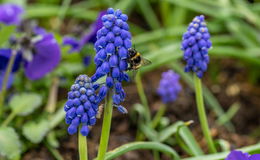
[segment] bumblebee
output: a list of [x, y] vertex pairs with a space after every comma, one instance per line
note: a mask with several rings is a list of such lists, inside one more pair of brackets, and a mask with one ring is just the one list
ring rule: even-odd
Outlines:
[[128, 70], [137, 70], [142, 66], [148, 65], [151, 64], [151, 61], [147, 60], [148, 59], [143, 58], [139, 52], [133, 48], [129, 48], [128, 51], [128, 57], [127, 61], [129, 65], [128, 68]]

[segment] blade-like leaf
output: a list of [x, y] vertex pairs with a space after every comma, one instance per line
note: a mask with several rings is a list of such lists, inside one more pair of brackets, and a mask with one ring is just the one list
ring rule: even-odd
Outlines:
[[136, 150], [147, 149], [153, 150], [160, 151], [166, 154], [171, 156], [173, 160], [178, 160], [180, 159], [178, 154], [173, 149], [168, 146], [161, 143], [155, 142], [132, 142], [134, 143], [129, 143], [121, 146], [115, 149], [114, 150], [107, 153], [106, 152], [105, 160], [109, 160], [114, 159], [119, 156], [130, 151]]
[[183, 122], [179, 121], [175, 123], [166, 128], [159, 132], [159, 136], [158, 134], [159, 140], [157, 141], [162, 142], [163, 142], [177, 132], [178, 128], [179, 127], [185, 125]]
[[179, 128], [178, 133], [183, 141], [184, 141], [187, 146], [193, 155], [196, 156], [203, 155], [203, 152], [199, 145], [192, 134], [188, 127], [184, 125]]
[[156, 15], [153, 10], [148, 0], [138, 0], [136, 1], [140, 8], [140, 11], [141, 9], [143, 15], [147, 22], [153, 30], [154, 29], [158, 29], [160, 26], [160, 24], [157, 17], [156, 16]]

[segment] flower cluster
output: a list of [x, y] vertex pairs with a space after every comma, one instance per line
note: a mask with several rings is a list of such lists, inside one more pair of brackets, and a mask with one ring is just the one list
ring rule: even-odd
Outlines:
[[123, 101], [125, 97], [125, 93], [122, 87], [121, 81], [129, 81], [129, 77], [125, 72], [128, 68], [127, 57], [128, 59], [128, 49], [132, 47], [131, 39], [131, 35], [129, 31], [129, 27], [127, 23], [128, 17], [119, 10], [115, 10], [111, 8], [107, 9], [107, 14], [102, 17], [103, 26], [97, 33], [97, 40], [95, 44], [96, 55], [94, 59], [97, 68], [95, 74], [91, 77], [94, 82], [100, 78], [106, 75], [106, 84], [102, 88], [104, 92], [104, 95], [106, 95], [109, 88], [113, 90], [113, 103], [115, 107], [117, 107], [120, 112], [125, 113], [127, 112], [125, 108], [120, 105], [119, 104]]
[[23, 8], [18, 5], [12, 4], [7, 3], [7, 4], [0, 5], [0, 22], [5, 24], [8, 25], [17, 25], [19, 24], [21, 20], [21, 16], [24, 11]]
[[159, 86], [157, 90], [157, 93], [160, 95], [163, 102], [166, 103], [172, 102], [176, 100], [178, 95], [182, 88], [179, 82], [179, 80], [180, 76], [171, 70], [168, 71], [163, 73], [162, 74], [162, 79], [160, 81]]
[[[13, 43], [17, 43], [18, 47], [19, 45], [16, 55], [16, 59], [13, 67], [12, 72], [16, 72], [19, 68], [20, 64], [23, 64], [24, 68], [25, 74], [30, 80], [36, 80], [41, 78], [51, 71], [57, 66], [60, 61], [61, 57], [61, 53], [60, 48], [52, 33], [44, 32], [37, 33], [32, 37], [24, 36], [24, 37], [17, 39], [13, 39]], [[3, 48], [1, 49], [0, 50], [0, 61], [5, 63], [1, 63], [0, 67], [0, 71], [4, 72], [6, 69], [10, 58], [12, 54], [13, 50], [9, 48]]]
[[209, 62], [208, 50], [211, 48], [212, 44], [210, 40], [210, 35], [206, 26], [203, 15], [194, 18], [192, 22], [190, 23], [186, 33], [183, 34], [182, 46], [181, 49], [182, 49], [184, 53], [183, 57], [187, 64], [185, 68], [185, 72], [189, 72], [191, 71], [195, 72], [198, 77], [201, 78], [203, 77], [203, 73], [207, 70], [207, 66]]
[[65, 120], [68, 125], [69, 123], [68, 132], [69, 134], [73, 134], [76, 133], [78, 128], [81, 123], [82, 125], [81, 129], [80, 131], [83, 136], [87, 136], [89, 132], [89, 127], [94, 125], [96, 122], [96, 116], [98, 112], [98, 107], [99, 99], [95, 92], [98, 87], [92, 83], [91, 78], [90, 78], [86, 75], [79, 75], [75, 81], [75, 83], [71, 86], [71, 90], [68, 94], [68, 101], [67, 101], [65, 106], [64, 107], [65, 112], [66, 110], [66, 115]]
[[[18, 34], [22, 33], [22, 36], [19, 35], [15, 37], [16, 34], [12, 35], [9, 42], [10, 46], [5, 48], [0, 48], [0, 84], [0, 88], [10, 59], [12, 55], [16, 56], [13, 66], [12, 71], [9, 76], [7, 88], [11, 86], [13, 78], [14, 73], [23, 65], [26, 76], [31, 80], [36, 80], [41, 78], [51, 71], [57, 66], [60, 61], [61, 53], [60, 48], [52, 33], [47, 33], [44, 29], [37, 26], [27, 25], [31, 22], [23, 23], [19, 23], [22, 21], [21, 16], [24, 11], [22, 7], [14, 4], [10, 4], [6, 4], [0, 5], [0, 23], [3, 23], [7, 25], [16, 25], [17, 27], [16, 33]], [[16, 50], [12, 49], [16, 47]]]
[[242, 153], [244, 152], [234, 150], [233, 152], [232, 150], [225, 160], [260, 160], [260, 154], [249, 155], [248, 153]]

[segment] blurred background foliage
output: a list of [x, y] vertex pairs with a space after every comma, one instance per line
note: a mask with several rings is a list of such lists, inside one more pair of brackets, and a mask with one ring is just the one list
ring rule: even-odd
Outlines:
[[[118, 8], [129, 15], [130, 30], [133, 35], [133, 44], [145, 57], [154, 63], [140, 70], [140, 78], [143, 74], [165, 66], [172, 68], [181, 75], [183, 81], [193, 89], [191, 75], [184, 74], [181, 63], [182, 55], [180, 48], [182, 34], [185, 32], [187, 25], [195, 15], [205, 14], [208, 27], [212, 37], [213, 47], [209, 52], [212, 62], [207, 73], [212, 81], [218, 83], [218, 76], [221, 71], [218, 62], [222, 59], [233, 59], [236, 65], [246, 68], [248, 74], [246, 78], [252, 85], [259, 84], [260, 78], [260, 0], [254, 0], [85, 0], [0, 0], [1, 3], [15, 3], [25, 7], [24, 19], [36, 21], [41, 26], [54, 33], [57, 40], [62, 48], [62, 60], [55, 70], [40, 80], [32, 81], [25, 78], [21, 69], [15, 76], [14, 86], [8, 92], [8, 102], [5, 107], [5, 118], [0, 129], [0, 140], [5, 142], [0, 144], [1, 153], [9, 158], [20, 157], [20, 154], [34, 147], [42, 141], [52, 153], [56, 159], [62, 159], [56, 149], [59, 145], [57, 137], [67, 136], [65, 128], [63, 106], [66, 99], [66, 92], [78, 74], [83, 73], [91, 75], [95, 69], [93, 62], [87, 67], [82, 63], [82, 57], [95, 54], [92, 44], [86, 45], [80, 53], [68, 54], [69, 47], [61, 46], [64, 34], [76, 36], [75, 30], [82, 28], [87, 31], [95, 20], [99, 12], [109, 7]], [[178, 122], [158, 132], [144, 125], [139, 126], [140, 132], [149, 140], [163, 142], [178, 131], [175, 138], [185, 142], [189, 149], [182, 147], [191, 155], [202, 155], [202, 151], [185, 123]], [[204, 95], [207, 105], [218, 117], [217, 122], [232, 131], [235, 129], [230, 120], [239, 109], [239, 105], [233, 104], [226, 113], [223, 108], [208, 88], [204, 87]], [[151, 116], [149, 112], [139, 105], [147, 105], [145, 97], [141, 98], [141, 104], [136, 104], [131, 114], [132, 118], [136, 116], [142, 117], [145, 125], [146, 118]], [[0, 34], [0, 44], [3, 48], [6, 41], [15, 28], [1, 27]], [[220, 141], [220, 146], [225, 149], [225, 143]], [[139, 94], [141, 95], [142, 87], [137, 78], [140, 89]], [[161, 118], [161, 125], [165, 119]]]

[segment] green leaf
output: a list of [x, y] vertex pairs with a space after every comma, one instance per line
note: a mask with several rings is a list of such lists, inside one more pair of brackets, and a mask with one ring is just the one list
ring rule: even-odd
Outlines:
[[8, 42], [11, 35], [15, 31], [16, 27], [17, 26], [11, 26], [13, 25], [7, 26], [1, 25], [0, 34], [0, 38], [1, 36], [0, 41], [0, 47], [2, 47], [5, 42]]
[[175, 4], [176, 6], [181, 7], [187, 8], [194, 11], [205, 14], [212, 16], [219, 17], [217, 18], [222, 18], [223, 15], [219, 13], [222, 13], [220, 12], [222, 8], [219, 7], [215, 5], [211, 5], [195, 1], [195, 0], [192, 1], [188, 0], [166, 0], [169, 1], [171, 3]]
[[[150, 116], [149, 113], [148, 114], [145, 108], [146, 107], [141, 104], [137, 103], [138, 104], [134, 104], [133, 107], [133, 108], [130, 113], [131, 118], [135, 120], [142, 122], [146, 122], [149, 116]], [[141, 123], [138, 123], [138, 125], [141, 125]], [[138, 120], [137, 119], [138, 117]]]
[[10, 159], [18, 158], [20, 156], [21, 152], [21, 143], [17, 134], [13, 128], [9, 127], [1, 127], [0, 130], [0, 155], [8, 157]]
[[[205, 155], [196, 157], [185, 158], [182, 160], [216, 160], [225, 159], [226, 157], [229, 153], [229, 151], [227, 152], [222, 152], [214, 154]], [[260, 153], [260, 143], [250, 146], [248, 146], [243, 148], [237, 149], [235, 150], [240, 150], [244, 152], [251, 153]]]
[[202, 150], [197, 142], [189, 129], [186, 125], [184, 125], [179, 128], [178, 133], [181, 138], [185, 143], [193, 155], [196, 156], [203, 155], [203, 151]]
[[155, 142], [133, 142], [121, 146], [117, 148], [112, 151], [106, 153], [105, 158], [105, 160], [109, 160], [114, 159], [125, 153], [129, 152], [130, 151], [136, 150], [147, 149], [158, 151], [160, 151], [166, 154], [171, 156], [173, 160], [179, 160], [180, 158], [178, 154], [173, 149], [168, 146], [161, 143]]
[[142, 132], [143, 133], [144, 133], [147, 138], [152, 141], [157, 141], [158, 140], [158, 136], [156, 131], [154, 129], [147, 125], [142, 122], [140, 122], [141, 124], [140, 125], [140, 129]]
[[157, 141], [162, 142], [163, 142], [177, 132], [178, 128], [179, 127], [185, 125], [182, 121], [179, 121], [175, 123], [166, 128], [159, 132], [159, 136], [158, 134], [159, 140]]
[[[23, 16], [27, 19], [38, 18], [46, 18], [56, 16], [60, 15], [59, 14], [59, 10], [60, 6], [56, 5], [52, 5], [32, 4], [34, 5], [30, 4], [26, 9], [25, 15]], [[87, 10], [86, 8], [78, 7], [69, 8], [67, 12], [66, 11], [66, 16], [72, 17], [74, 18], [85, 19], [94, 21], [96, 18], [98, 13], [97, 11]]]
[[156, 29], [160, 28], [160, 24], [157, 17], [156, 16], [156, 15], [151, 6], [148, 0], [138, 0], [136, 1], [139, 6], [141, 10], [143, 15], [147, 22], [150, 26], [152, 29]]
[[240, 109], [241, 105], [239, 103], [235, 103], [230, 106], [228, 111], [224, 114], [218, 118], [217, 123], [220, 125], [222, 125], [231, 120], [238, 111]]
[[161, 49], [155, 51], [148, 54], [147, 54], [146, 58], [150, 60], [152, 62], [151, 64], [141, 68], [140, 71], [143, 74], [145, 72], [151, 71], [161, 66], [173, 61], [181, 58], [182, 56], [179, 47], [179, 43], [174, 43], [171, 45], [167, 45], [166, 47], [162, 47]]
[[129, 14], [134, 7], [136, 3], [136, 0], [125, 0], [123, 1], [119, 1], [116, 3], [114, 8], [118, 9], [116, 8], [118, 8], [122, 10], [125, 14]]
[[[55, 114], [51, 115], [50, 119], [42, 119], [38, 122], [31, 122], [33, 121], [28, 122], [23, 126], [22, 131], [24, 136], [29, 140], [34, 143], [38, 143], [41, 142], [48, 132], [54, 128], [59, 124], [60, 124], [63, 119], [64, 121], [65, 113], [62, 106]], [[64, 105], [65, 104], [61, 105], [64, 106]]]
[[220, 151], [229, 151], [231, 147], [230, 143], [227, 141], [223, 139], [217, 139], [219, 140], [215, 140], [216, 145], [220, 147], [219, 148], [222, 150]]
[[56, 73], [54, 74], [61, 75], [70, 75], [77, 74], [81, 73], [84, 69], [84, 65], [82, 63], [74, 62], [63, 62], [65, 63], [61, 63], [58, 68], [54, 71]]
[[9, 103], [10, 106], [13, 112], [21, 116], [25, 116], [31, 113], [36, 109], [42, 104], [42, 96], [38, 94], [34, 93], [23, 93], [19, 94], [16, 94], [14, 95]]
[[26, 0], [3, 0], [4, 3], [10, 3], [19, 5], [23, 7], [23, 9], [26, 5]]
[[48, 120], [44, 119], [43, 119], [39, 122], [34, 122], [32, 121], [28, 122], [23, 126], [22, 131], [24, 136], [33, 143], [37, 143], [41, 142], [48, 131], [49, 129], [49, 124]]
[[49, 132], [46, 138], [47, 142], [50, 146], [54, 148], [58, 148], [59, 146], [60, 145], [56, 135], [56, 132], [55, 131], [51, 131], [50, 134]]

